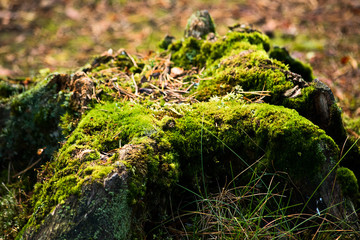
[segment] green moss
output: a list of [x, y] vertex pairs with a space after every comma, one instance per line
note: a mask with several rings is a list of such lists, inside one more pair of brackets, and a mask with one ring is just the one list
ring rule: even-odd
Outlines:
[[165, 37], [159, 44], [160, 49], [167, 50], [170, 44], [173, 42], [174, 38], [174, 37], [167, 35]]
[[68, 111], [66, 112], [61, 117], [60, 115], [60, 120], [59, 127], [61, 127], [63, 136], [68, 136], [75, 128], [77, 123], [75, 114], [70, 113], [70, 111]]
[[20, 93], [24, 90], [22, 86], [20, 85], [12, 84], [14, 85], [9, 84], [8, 82], [4, 81], [0, 78], [0, 100], [8, 98], [13, 95]]
[[302, 115], [309, 119], [312, 116], [308, 115], [311, 113], [315, 110], [313, 104], [313, 100], [314, 94], [318, 93], [316, 89], [313, 85], [309, 85], [311, 86], [302, 89], [301, 92], [301, 96], [300, 96], [293, 98], [285, 98], [281, 104], [282, 105], [289, 108], [295, 109]]
[[[211, 80], [201, 81], [199, 86], [194, 92], [197, 99], [203, 101], [207, 100], [215, 96], [223, 96], [234, 91], [235, 87], [240, 86], [245, 92], [260, 91], [269, 91], [269, 96], [263, 97], [262, 101], [275, 105], [279, 105], [296, 110], [303, 116], [313, 121], [314, 120], [314, 97], [319, 91], [312, 83], [305, 87], [301, 87], [301, 95], [294, 97], [286, 97], [285, 92], [305, 83], [293, 78], [288, 66], [281, 62], [270, 58], [266, 52], [262, 50], [251, 50], [245, 50], [237, 54], [221, 58], [217, 66], [208, 68], [204, 72], [204, 76], [209, 77]], [[334, 126], [330, 129], [335, 129], [339, 132], [338, 124], [342, 122], [336, 121], [339, 112], [334, 111], [331, 121]], [[329, 132], [329, 134], [334, 137], [335, 133]]]
[[288, 51], [284, 48], [275, 47], [270, 51], [269, 55], [270, 57], [278, 60], [288, 65], [289, 65], [290, 71], [291, 71], [300, 75], [303, 77], [305, 81], [310, 82], [314, 79], [311, 66], [298, 60], [291, 57]]
[[337, 169], [337, 179], [339, 182], [341, 186], [342, 191], [344, 195], [354, 199], [359, 198], [360, 194], [359, 193], [359, 188], [358, 181], [354, 173], [350, 169], [343, 167], [341, 167]]
[[[270, 106], [268, 108], [257, 115], [259, 123], [257, 131], [257, 134], [269, 134], [270, 138], [268, 143], [270, 148], [268, 153], [273, 165], [276, 169], [280, 168], [281, 170], [286, 172], [296, 180], [311, 178], [311, 181], [318, 181], [325, 176], [320, 176], [321, 169], [328, 154], [327, 151], [333, 151], [330, 155], [332, 158], [332, 165], [336, 162], [337, 147], [333, 140], [325, 134], [325, 132], [315, 125], [296, 114], [281, 109], [275, 109]], [[289, 119], [288, 115], [293, 115]], [[325, 149], [322, 145], [327, 145]], [[301, 148], [297, 148], [300, 144]], [[277, 121], [276, 125], [273, 123]]]
[[[90, 158], [81, 161], [75, 158], [61, 159], [65, 155], [60, 155], [58, 159], [60, 163], [57, 165], [54, 163], [47, 167], [50, 171], [44, 177], [44, 182], [36, 184], [34, 188], [34, 195], [32, 201], [33, 206], [36, 214], [32, 215], [28, 225], [31, 226], [37, 226], [54, 207], [58, 204], [64, 204], [68, 197], [72, 195], [80, 196], [82, 190], [85, 185], [103, 178], [113, 171], [116, 166], [112, 165], [111, 162], [103, 162], [99, 159], [94, 160]], [[62, 165], [66, 160], [66, 166]], [[64, 167], [59, 168], [59, 164]]]
[[[101, 160], [100, 151], [107, 152], [111, 150], [116, 149], [132, 141], [134, 143], [139, 139], [142, 143], [142, 138], [150, 136], [158, 130], [149, 111], [139, 104], [127, 103], [111, 103], [104, 105], [99, 105], [88, 113], [79, 123], [76, 128], [69, 137], [65, 145], [60, 149], [55, 162], [51, 163], [42, 174], [45, 181], [36, 185], [34, 190], [33, 205], [37, 215], [32, 217], [32, 225], [37, 225], [41, 219], [43, 219], [50, 210], [59, 203], [63, 203], [70, 195], [79, 195], [83, 186], [92, 182], [102, 179], [118, 166], [114, 162], [116, 157], [108, 158], [105, 162]], [[144, 161], [138, 160], [142, 157], [137, 155], [136, 163], [132, 163], [130, 158], [128, 163], [133, 172], [134, 176], [129, 188], [132, 190], [132, 195], [137, 197], [145, 193], [141, 193], [146, 190], [146, 186], [137, 184], [144, 179], [148, 168], [155, 181], [155, 173], [159, 175], [158, 169], [165, 166], [159, 165], [160, 159], [163, 164], [171, 164], [172, 160], [171, 155], [166, 154], [161, 157], [153, 155], [154, 150], [149, 146], [145, 149], [146, 153], [143, 157]], [[168, 168], [169, 178], [176, 178], [176, 176]], [[145, 187], [141, 191], [141, 186]]]
[[[300, 181], [305, 178], [311, 179], [308, 185], [301, 183], [311, 188], [310, 182], [315, 182], [324, 177], [319, 175], [320, 166], [324, 163], [329, 150], [332, 156], [336, 156], [338, 149], [334, 141], [315, 125], [308, 120], [302, 117], [295, 111], [283, 107], [264, 104], [240, 104], [235, 101], [231, 101], [226, 104], [219, 102], [200, 103], [189, 107], [180, 107], [175, 110], [185, 113], [182, 118], [167, 119], [162, 123], [168, 130], [164, 133], [176, 152], [184, 175], [189, 177], [198, 175], [201, 171], [200, 160], [202, 155], [205, 161], [206, 173], [217, 177], [220, 170], [229, 173], [226, 167], [229, 161], [240, 171], [258, 159], [265, 153], [265, 157], [262, 163], [269, 169], [287, 172], [295, 182]], [[231, 149], [236, 151], [238, 157], [234, 156]], [[167, 123], [172, 122], [173, 127], [169, 128]], [[337, 159], [332, 159], [333, 163]]]
[[[35, 161], [34, 159], [38, 157], [36, 154], [37, 149], [44, 149], [42, 156], [45, 161], [51, 158], [54, 151], [59, 148], [59, 142], [63, 141], [63, 136], [59, 127], [60, 118], [67, 110], [67, 104], [70, 97], [62, 92], [57, 92], [56, 85], [49, 83], [48, 79], [45, 80], [38, 82], [36, 86], [31, 89], [13, 97], [9, 100], [10, 110], [10, 116], [5, 125], [1, 130], [0, 137], [0, 161], [2, 165], [8, 165], [8, 163], [4, 163], [5, 159], [16, 159], [16, 161], [12, 161], [16, 171], [20, 171], [29, 166], [31, 160]], [[26, 174], [33, 175], [31, 171]]]
[[242, 51], [251, 49], [254, 50], [263, 50], [267, 51], [269, 48], [269, 40], [266, 35], [256, 32], [251, 33], [229, 32], [225, 37], [220, 39], [215, 42], [211, 42], [190, 37], [182, 41], [176, 41], [169, 46], [169, 51], [172, 52], [172, 60], [176, 65], [188, 68], [192, 66], [202, 67], [206, 64], [209, 68], [211, 65], [215, 66], [220, 58], [227, 56], [233, 55]]
[[354, 131], [356, 134], [360, 135], [360, 119], [359, 117], [353, 118], [351, 118], [345, 115], [343, 119], [344, 121], [345, 127], [350, 130]]
[[199, 59], [200, 56], [201, 58], [200, 52], [201, 46], [203, 42], [203, 40], [199, 40], [195, 38], [191, 37], [190, 37], [182, 41], [178, 41], [170, 45], [169, 50], [175, 52], [172, 56], [172, 61], [174, 61], [176, 65], [182, 66], [183, 67], [187, 66], [188, 67], [191, 65], [204, 65], [204, 62], [205, 63], [203, 58]]
[[[162, 201], [164, 194], [168, 193], [175, 183], [177, 183], [179, 178], [179, 166], [178, 161], [170, 143], [162, 136], [164, 136], [163, 132], [158, 132], [152, 136], [157, 140], [155, 141], [147, 137], [137, 139], [131, 143], [136, 145], [137, 151], [127, 157], [127, 161], [125, 163], [130, 173], [130, 176], [128, 184], [129, 188], [129, 202], [132, 206], [137, 204], [137, 207], [145, 207], [144, 204], [146, 201], [147, 207], [153, 206]], [[164, 208], [160, 207], [157, 211], [163, 211], [166, 207]]]
[[88, 113], [79, 123], [78, 127], [69, 138], [66, 146], [75, 144], [78, 145], [87, 145], [92, 149], [96, 149], [99, 151], [108, 151], [112, 149], [118, 148], [120, 144], [123, 145], [127, 143], [134, 138], [152, 134], [156, 129], [151, 122], [152, 117], [149, 113], [149, 110], [138, 104], [128, 103], [123, 104], [119, 103], [111, 103], [113, 104], [99, 105], [93, 110]]
[[[338, 149], [333, 140], [317, 127], [294, 111], [283, 107], [264, 104], [245, 104], [231, 99], [224, 102], [212, 102], [189, 105], [164, 107], [159, 111], [152, 111], [139, 104], [127, 103], [111, 103], [104, 105], [99, 105], [83, 117], [60, 151], [56, 159], [47, 169], [48, 173], [44, 175], [44, 182], [35, 186], [33, 201], [34, 214], [29, 222], [30, 226], [36, 226], [57, 204], [62, 203], [71, 195], [79, 195], [84, 186], [94, 181], [101, 180], [116, 167], [117, 157], [111, 158], [105, 162], [100, 159], [100, 151], [108, 151], [118, 148], [120, 139], [122, 144], [128, 143], [135, 148], [127, 156], [125, 164], [130, 174], [128, 185], [130, 203], [141, 209], [150, 204], [158, 204], [171, 187], [180, 180], [183, 185], [190, 184], [204, 170], [209, 179], [215, 176], [231, 177], [230, 164], [236, 172], [241, 171], [265, 154], [262, 160], [249, 170], [251, 176], [255, 168], [287, 172], [295, 184], [300, 184], [303, 188], [312, 190], [318, 181], [322, 179], [320, 168], [328, 155], [337, 156]], [[174, 116], [174, 111], [180, 113], [183, 117]], [[305, 185], [303, 182], [304, 178], [309, 180]], [[204, 158], [203, 169], [200, 159]]]
[[113, 166], [105, 166], [97, 165], [95, 166], [89, 166], [84, 169], [84, 173], [87, 175], [91, 175], [92, 180], [99, 179], [101, 179], [108, 175], [114, 168]]
[[197, 90], [197, 98], [201, 100], [205, 100], [215, 95], [221, 96], [232, 91], [235, 86], [239, 85], [246, 91], [257, 91], [266, 90], [271, 91], [271, 98], [266, 102], [275, 103], [281, 101], [282, 96], [285, 91], [293, 87], [293, 83], [286, 78], [286, 74], [283, 72], [287, 71], [286, 66], [278, 62], [269, 60], [265, 51], [245, 51], [237, 55], [223, 59], [219, 68], [212, 71], [212, 69], [205, 73], [208, 76], [214, 78], [211, 80], [202, 82]]

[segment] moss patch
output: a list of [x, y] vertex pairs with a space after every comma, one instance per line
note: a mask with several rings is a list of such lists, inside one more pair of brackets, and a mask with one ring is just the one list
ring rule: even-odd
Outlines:
[[[121, 144], [125, 144], [134, 138], [149, 134], [153, 131], [153, 126], [151, 120], [151, 116], [141, 107], [137, 105], [115, 103], [102, 106], [101, 104], [95, 109], [89, 112], [79, 123], [77, 128], [69, 137], [65, 145], [61, 148], [55, 161], [45, 168], [41, 174], [43, 179], [47, 179], [42, 183], [38, 183], [35, 187], [34, 200], [34, 205], [37, 210], [36, 218], [40, 219], [46, 215], [51, 209], [55, 205], [62, 202], [71, 195], [80, 194], [81, 188], [85, 181], [92, 181], [103, 178], [115, 168], [114, 162], [115, 156], [104, 161], [100, 158], [100, 152], [107, 152], [114, 149], [119, 148]], [[48, 191], [56, 191], [51, 194]]]
[[[308, 189], [323, 176], [319, 175], [319, 170], [325, 159], [325, 151], [320, 145], [337, 152], [337, 146], [324, 132], [293, 110], [265, 104], [241, 104], [237, 101], [229, 101], [224, 104], [217, 102], [201, 103], [189, 106], [172, 106], [156, 112], [137, 104], [125, 103], [114, 103], [98, 106], [92, 110], [83, 118], [60, 151], [55, 161], [43, 171], [44, 182], [36, 185], [33, 200], [35, 214], [30, 222], [37, 225], [55, 205], [64, 202], [70, 195], [79, 195], [84, 185], [102, 179], [118, 166], [118, 154], [114, 154], [105, 161], [101, 159], [101, 152], [109, 152], [120, 147], [119, 142], [123, 144], [129, 143], [139, 147], [137, 151], [133, 151], [124, 163], [131, 175], [129, 185], [130, 195], [130, 203], [142, 206], [142, 199], [151, 197], [155, 203], [155, 193], [166, 192], [179, 178], [179, 173], [183, 174], [181, 179], [193, 178], [201, 173], [201, 155], [204, 159], [207, 176], [216, 176], [220, 173], [229, 174], [227, 167], [231, 163], [237, 171], [241, 171], [265, 153], [265, 158], [256, 167], [288, 172], [294, 182], [300, 184], [304, 177], [310, 179]], [[173, 115], [174, 110], [184, 116], [180, 118]], [[237, 156], [233, 154], [232, 150], [236, 151]]]
[[[224, 104], [216, 102], [202, 103], [191, 106], [175, 108], [180, 112], [184, 113], [183, 117], [173, 119], [175, 126], [164, 132], [178, 155], [180, 163], [184, 173], [190, 175], [198, 174], [201, 170], [200, 163], [201, 155], [204, 159], [208, 170], [217, 172], [226, 166], [224, 162], [234, 161], [232, 165], [236, 166], [240, 171], [265, 154], [265, 159], [261, 162], [270, 170], [287, 172], [297, 182], [302, 185], [301, 180], [305, 178], [315, 182], [324, 177], [318, 175], [321, 166], [327, 157], [325, 153], [329, 150], [334, 164], [338, 149], [334, 141], [315, 125], [299, 115], [296, 111], [281, 107], [264, 104], [240, 104], [234, 100]], [[166, 120], [165, 126], [169, 124], [170, 119]], [[237, 151], [236, 157], [231, 150]]]
[[[174, 157], [169, 153], [165, 153], [160, 156], [155, 154], [160, 149], [167, 149], [171, 146], [165, 142], [161, 141], [155, 145], [149, 143], [148, 137], [157, 132], [158, 128], [151, 114], [151, 110], [147, 109], [140, 104], [126, 103], [112, 103], [104, 105], [99, 105], [88, 113], [79, 123], [77, 127], [68, 138], [66, 144], [60, 149], [55, 161], [47, 165], [40, 174], [43, 180], [36, 185], [33, 198], [34, 214], [29, 223], [33, 226], [38, 225], [57, 203], [63, 204], [72, 195], [80, 195], [84, 186], [96, 181], [102, 181], [108, 174], [121, 165], [127, 166], [131, 175], [129, 186], [130, 192], [128, 200], [134, 204], [138, 202], [147, 192], [147, 183], [166, 188], [170, 187], [177, 180], [177, 165], [174, 161]], [[125, 162], [119, 162], [119, 154], [117, 150], [126, 144], [132, 144], [143, 146], [141, 151], [136, 151], [134, 156], [127, 158]]]
[[341, 184], [341, 188], [344, 195], [351, 198], [355, 200], [360, 197], [359, 191], [359, 187], [357, 179], [354, 173], [350, 169], [343, 167], [341, 167], [337, 169], [337, 178], [340, 184]]
[[206, 63], [208, 67], [216, 65], [221, 57], [235, 54], [245, 50], [253, 49], [254, 50], [263, 50], [261, 49], [269, 50], [269, 39], [263, 34], [256, 32], [251, 33], [229, 32], [226, 36], [214, 42], [204, 40], [200, 40], [192, 37], [187, 38], [183, 41], [176, 41], [169, 46], [169, 50], [173, 54], [171, 59], [176, 65], [187, 68], [191, 66], [204, 67]]
[[288, 65], [290, 70], [291, 71], [295, 73], [299, 74], [303, 77], [305, 81], [310, 82], [314, 79], [311, 66], [298, 60], [291, 57], [288, 51], [284, 48], [275, 47], [269, 52], [269, 56], [274, 59], [278, 60]]
[[218, 69], [208, 69], [205, 75], [212, 78], [212, 80], [202, 81], [197, 91], [197, 98], [201, 100], [205, 100], [215, 95], [220, 96], [230, 92], [236, 85], [240, 85], [245, 91], [256, 91], [267, 90], [271, 91], [271, 97], [268, 101], [272, 103], [279, 101], [279, 99], [284, 92], [293, 86], [292, 81], [288, 81], [285, 72], [286, 70], [286, 66], [276, 61], [271, 61], [268, 57], [265, 51], [247, 51], [247, 50], [237, 54], [223, 59], [219, 65]]

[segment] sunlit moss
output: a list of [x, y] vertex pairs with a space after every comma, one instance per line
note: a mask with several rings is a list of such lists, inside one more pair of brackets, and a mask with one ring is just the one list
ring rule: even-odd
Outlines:
[[[321, 179], [320, 173], [320, 167], [325, 161], [325, 150], [319, 144], [327, 144], [327, 149], [333, 149], [331, 154], [334, 158], [338, 149], [334, 141], [315, 125], [308, 120], [302, 117], [295, 111], [283, 107], [264, 104], [243, 104], [233, 101], [224, 105], [216, 102], [203, 103], [182, 109], [185, 114], [182, 118], [173, 118], [173, 127], [164, 132], [178, 155], [183, 168], [189, 166], [189, 170], [183, 171], [190, 174], [200, 170], [200, 163], [201, 153], [205, 158], [210, 172], [214, 169], [220, 169], [225, 163], [211, 160], [218, 159], [236, 159], [236, 156], [230, 157], [231, 154], [227, 148], [236, 149], [238, 154], [250, 164], [264, 153], [266, 157], [263, 163], [270, 169], [274, 168], [279, 171], [287, 171], [295, 181], [303, 179], [305, 175], [314, 181]], [[235, 166], [247, 166], [237, 158]], [[167, 118], [164, 125], [168, 125], [171, 120]], [[202, 144], [203, 152], [199, 151]], [[332, 159], [334, 164], [337, 159]]]
[[176, 41], [169, 46], [169, 51], [172, 52], [172, 60], [177, 65], [184, 67], [195, 66], [202, 67], [206, 64], [208, 67], [222, 57], [241, 52], [241, 51], [250, 49], [259, 50], [263, 49], [268, 50], [269, 48], [269, 39], [264, 35], [258, 32], [248, 33], [231, 32], [222, 38], [214, 42], [210, 42], [205, 40], [201, 40], [191, 37], [187, 38], [182, 41]]
[[211, 70], [205, 73], [209, 77], [211, 76], [212, 80], [202, 82], [197, 90], [198, 99], [205, 100], [215, 95], [221, 96], [231, 91], [236, 85], [240, 85], [245, 91], [256, 91], [267, 90], [271, 91], [270, 103], [275, 103], [287, 89], [291, 88], [293, 85], [286, 77], [284, 71], [288, 70], [285, 66], [278, 62], [269, 60], [266, 53], [263, 51], [245, 51], [238, 55], [227, 57], [222, 60], [217, 69]]

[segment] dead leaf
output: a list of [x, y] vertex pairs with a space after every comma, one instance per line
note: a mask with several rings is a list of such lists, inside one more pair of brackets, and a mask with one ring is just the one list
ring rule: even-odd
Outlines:
[[184, 69], [183, 68], [175, 67], [171, 69], [171, 71], [170, 76], [174, 78], [175, 78], [182, 75], [184, 73]]

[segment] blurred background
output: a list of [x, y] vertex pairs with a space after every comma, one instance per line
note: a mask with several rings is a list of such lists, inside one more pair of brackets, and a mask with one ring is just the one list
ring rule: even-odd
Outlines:
[[237, 0], [226, 1], [216, 0], [147, 0], [143, 1], [111, 0], [0, 0], [0, 78], [7, 79], [30, 78], [47, 68], [51, 71], [67, 71], [76, 69], [88, 62], [91, 56], [100, 54], [110, 48], [117, 50], [124, 47], [131, 54], [147, 54], [151, 51], [158, 51], [158, 43], [167, 33], [181, 40], [188, 17], [196, 10], [207, 9], [215, 21], [218, 34], [225, 34], [229, 26], [238, 23], [248, 24], [270, 36], [274, 45], [286, 47], [293, 56], [311, 64], [316, 77], [330, 86], [345, 112], [350, 116], [360, 116], [360, 54], [359, 50], [360, 38], [360, 2], [352, 0]]

